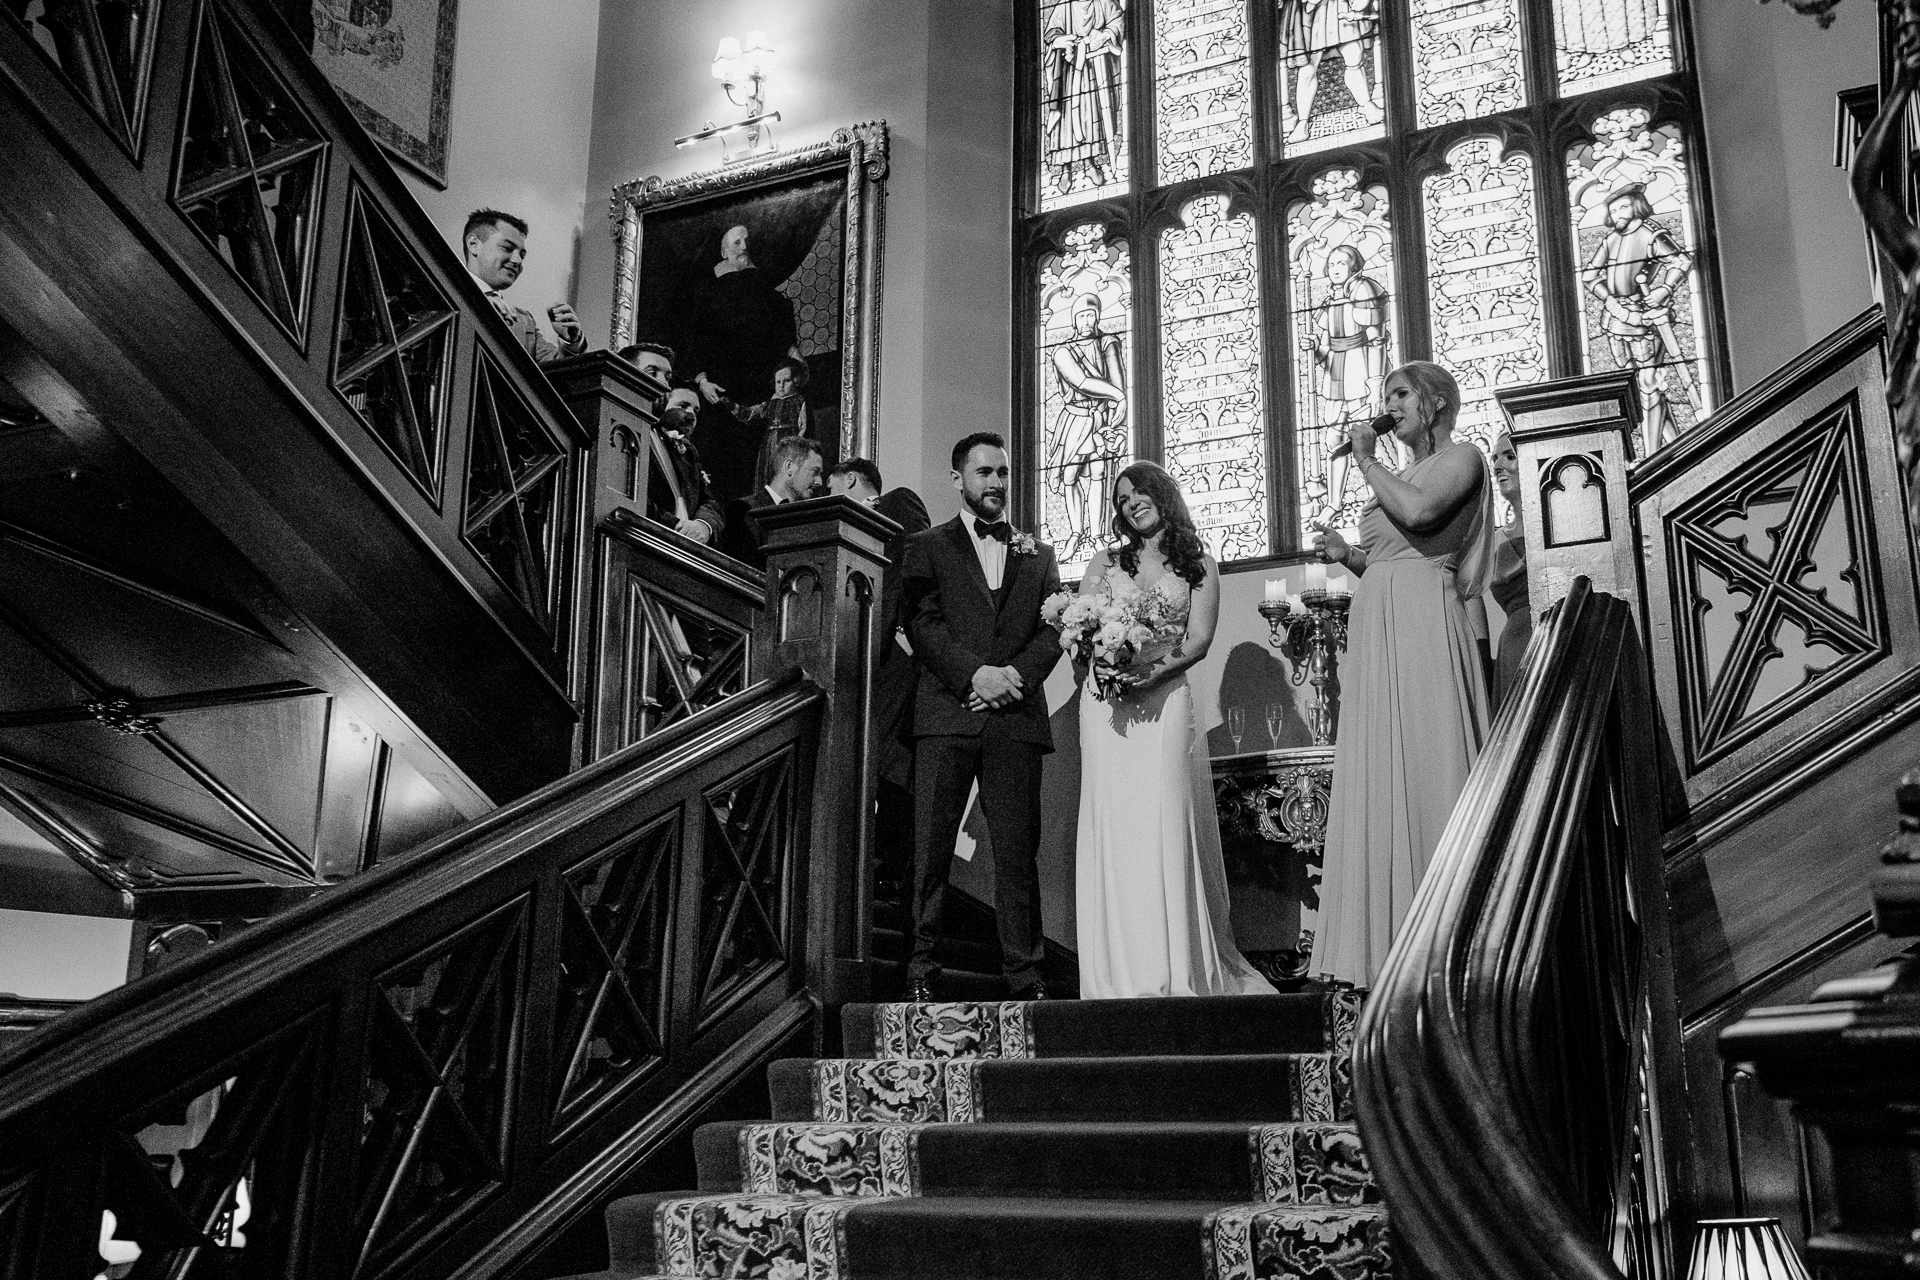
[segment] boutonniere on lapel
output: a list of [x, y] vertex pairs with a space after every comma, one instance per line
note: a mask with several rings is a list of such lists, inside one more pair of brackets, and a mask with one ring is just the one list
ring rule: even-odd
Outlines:
[[1010, 535], [1008, 542], [1008, 549], [1011, 554], [1028, 556], [1036, 555], [1038, 545], [1032, 534], [1026, 532], [1016, 531]]

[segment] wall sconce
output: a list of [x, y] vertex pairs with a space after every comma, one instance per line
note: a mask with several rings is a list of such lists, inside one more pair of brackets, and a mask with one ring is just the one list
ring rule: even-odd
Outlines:
[[[730, 101], [748, 112], [741, 121], [719, 127], [709, 120], [703, 130], [676, 139], [674, 145], [685, 149], [704, 139], [721, 136], [729, 148], [723, 155], [723, 163], [735, 163], [778, 149], [771, 137], [770, 122], [781, 120], [780, 112], [765, 110], [765, 86], [768, 64], [774, 52], [763, 31], [750, 31], [743, 39], [729, 36], [720, 39], [710, 73], [722, 83]], [[741, 135], [739, 148], [732, 146], [734, 135]], [[744, 101], [738, 95], [744, 91]]]

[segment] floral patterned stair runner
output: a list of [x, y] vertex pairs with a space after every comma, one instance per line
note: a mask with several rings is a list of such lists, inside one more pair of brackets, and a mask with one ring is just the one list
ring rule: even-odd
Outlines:
[[[813, 1120], [752, 1124], [739, 1131], [741, 1191], [662, 1200], [654, 1211], [655, 1256], [666, 1280], [742, 1275], [780, 1280], [844, 1280], [851, 1275], [845, 1218], [863, 1205], [921, 1194], [919, 1144], [931, 1126], [984, 1121], [975, 1086], [984, 1063], [1036, 1057], [1029, 1007], [1018, 1002], [877, 1006], [874, 1059], [817, 1061], [812, 1066]], [[1271, 1280], [1304, 1275], [1336, 1280], [1388, 1280], [1394, 1273], [1391, 1238], [1350, 1112], [1350, 1053], [1360, 1004], [1350, 994], [1327, 997], [1328, 1053], [1289, 1055], [1295, 1120], [1246, 1126], [1251, 1202], [1208, 1213], [1201, 1228], [1207, 1280]]]

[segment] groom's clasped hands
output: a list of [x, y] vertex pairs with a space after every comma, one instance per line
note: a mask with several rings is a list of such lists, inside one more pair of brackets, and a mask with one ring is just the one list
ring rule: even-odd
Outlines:
[[1018, 671], [1011, 665], [994, 667], [983, 665], [973, 675], [971, 689], [966, 706], [968, 711], [977, 712], [1000, 709], [1018, 703], [1024, 696], [1024, 682]]

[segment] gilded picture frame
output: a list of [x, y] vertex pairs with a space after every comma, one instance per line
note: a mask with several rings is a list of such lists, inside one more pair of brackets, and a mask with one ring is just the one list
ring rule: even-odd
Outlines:
[[[873, 456], [876, 444], [879, 374], [884, 182], [889, 162], [886, 122], [872, 121], [837, 130], [824, 143], [670, 180], [654, 176], [621, 184], [613, 190], [609, 209], [616, 248], [610, 347], [616, 351], [637, 340], [668, 341], [681, 293], [713, 279], [721, 236], [736, 226], [748, 227], [755, 243], [779, 240], [782, 220], [801, 219], [802, 249], [769, 253], [774, 285], [792, 301], [800, 348], [814, 372], [808, 398], [824, 411], [829, 387], [836, 397], [828, 450], [838, 457]], [[762, 387], [728, 388], [744, 405], [765, 392]], [[814, 434], [824, 434], [826, 415], [817, 411]], [[823, 269], [828, 253], [836, 260], [831, 280]], [[690, 379], [702, 370], [681, 366], [677, 374]]]

